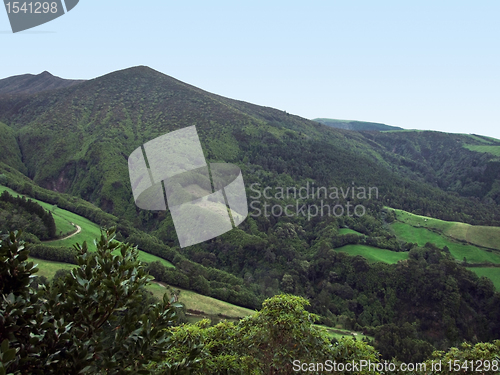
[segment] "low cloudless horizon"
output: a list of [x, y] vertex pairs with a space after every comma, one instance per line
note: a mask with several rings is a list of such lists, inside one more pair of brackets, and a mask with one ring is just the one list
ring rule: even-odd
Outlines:
[[500, 84], [500, 50], [498, 46], [500, 27], [497, 21], [500, 3], [492, 0], [479, 3], [456, 1], [405, 3], [386, 1], [374, 3], [368, 1], [302, 2], [277, 1], [270, 3], [259, 1], [240, 3], [217, 1], [164, 2], [157, 0], [142, 3], [82, 0], [71, 12], [51, 22], [23, 32], [12, 34], [6, 11], [0, 11], [0, 36], [3, 58], [0, 62], [0, 79], [16, 75], [46, 71], [66, 79], [90, 79], [132, 66], [145, 65], [189, 84], [219, 95], [279, 109], [310, 119], [325, 118], [378, 122], [407, 129], [434, 130], [455, 133], [471, 133], [500, 138], [498, 91]]

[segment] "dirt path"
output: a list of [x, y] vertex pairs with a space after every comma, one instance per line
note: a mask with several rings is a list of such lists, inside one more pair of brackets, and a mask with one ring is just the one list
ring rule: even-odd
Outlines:
[[77, 228], [77, 231], [65, 237], [53, 240], [45, 241], [43, 242], [51, 242], [63, 240], [68, 239], [76, 235], [81, 232], [81, 227], [79, 225], [72, 223], [71, 224]]

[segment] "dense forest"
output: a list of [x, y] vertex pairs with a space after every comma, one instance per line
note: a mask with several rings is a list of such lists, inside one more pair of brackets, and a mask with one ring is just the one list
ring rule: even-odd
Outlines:
[[56, 238], [56, 226], [51, 213], [47, 211], [37, 203], [24, 197], [13, 197], [5, 190], [0, 196], [0, 232], [7, 232], [21, 228], [27, 233], [33, 234], [39, 239], [45, 240]]

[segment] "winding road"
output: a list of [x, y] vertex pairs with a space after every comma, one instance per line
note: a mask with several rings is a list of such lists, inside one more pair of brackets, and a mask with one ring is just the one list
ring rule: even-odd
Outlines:
[[77, 228], [77, 231], [65, 237], [56, 239], [54, 240], [44, 241], [46, 242], [50, 242], [63, 240], [68, 239], [72, 237], [81, 232], [81, 227], [79, 225], [72, 223], [71, 224]]

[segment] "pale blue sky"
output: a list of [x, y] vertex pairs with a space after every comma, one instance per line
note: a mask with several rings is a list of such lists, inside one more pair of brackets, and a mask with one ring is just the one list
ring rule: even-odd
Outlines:
[[279, 109], [308, 118], [323, 117], [381, 122], [401, 127], [481, 134], [500, 138], [500, 1], [335, 1], [331, 0], [311, 1], [178, 1], [80, 0], [79, 4], [65, 16], [26, 32], [11, 34], [6, 12], [0, 8], [0, 78], [27, 73], [37, 74], [45, 70], [64, 78], [91, 78], [136, 65], [146, 65], [188, 83], [217, 94]]

